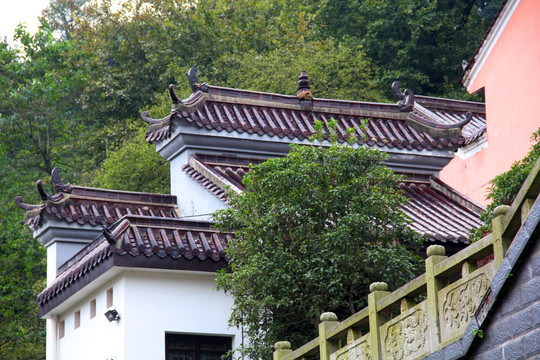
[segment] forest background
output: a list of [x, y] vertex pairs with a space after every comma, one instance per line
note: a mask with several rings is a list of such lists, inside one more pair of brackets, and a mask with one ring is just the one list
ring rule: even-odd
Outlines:
[[42, 17], [39, 32], [30, 35], [23, 26], [16, 29], [14, 42], [0, 41], [0, 197], [0, 359], [44, 359], [44, 321], [38, 319], [35, 297], [45, 287], [45, 250], [21, 224], [23, 212], [14, 205], [15, 196], [22, 195], [27, 203], [39, 203], [34, 183], [38, 178], [49, 182], [51, 169], [61, 166], [63, 179], [72, 183], [136, 191], [169, 192], [168, 166], [144, 140], [145, 128], [139, 118], [140, 111], [148, 110], [155, 119], [166, 115], [171, 110], [166, 88], [173, 83], [182, 99], [191, 93], [185, 74], [190, 67], [198, 66], [200, 79], [208, 84], [295, 95], [300, 70], [307, 70], [314, 96], [367, 101], [393, 102], [389, 85], [395, 80], [418, 94], [470, 100], [481, 100], [466, 93], [459, 81], [462, 59], [470, 59], [503, 0], [312, 0], [300, 1], [278, 0], [134, 0], [130, 1], [52, 0]]

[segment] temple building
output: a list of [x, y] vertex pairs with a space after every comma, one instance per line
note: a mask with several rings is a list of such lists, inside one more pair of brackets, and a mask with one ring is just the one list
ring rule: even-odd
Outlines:
[[[410, 201], [402, 208], [412, 221], [411, 227], [426, 238], [426, 246], [433, 244], [444, 245], [449, 253], [455, 253], [469, 244], [469, 230], [482, 225], [478, 218], [483, 208], [440, 180], [439, 173], [454, 157], [455, 151], [468, 144], [485, 124], [485, 106], [480, 103], [416, 96], [408, 89], [401, 93], [397, 82], [391, 86], [397, 103], [389, 104], [315, 98], [310, 89], [308, 76], [301, 72], [297, 95], [272, 94], [207, 85], [197, 80], [196, 69], [191, 69], [188, 75], [193, 95], [182, 101], [170, 86], [172, 110], [164, 119], [153, 119], [144, 111], [141, 118], [149, 124], [147, 139], [170, 164], [171, 194], [165, 195], [98, 189], [64, 183], [60, 177], [60, 168], [52, 172], [53, 191], [49, 193], [40, 181], [36, 187], [43, 201], [36, 205], [25, 204], [19, 197], [16, 202], [26, 211], [24, 223], [32, 230], [36, 239], [47, 248], [47, 286], [38, 298], [40, 316], [47, 319], [47, 359], [97, 358], [116, 359], [180, 358], [215, 359], [243, 343], [242, 329], [228, 327], [232, 298], [215, 289], [215, 271], [227, 267], [226, 246], [232, 234], [221, 234], [212, 228], [210, 216], [214, 211], [227, 207], [227, 191], [244, 192], [242, 179], [249, 165], [287, 154], [290, 144], [309, 144], [316, 120], [326, 124], [335, 118], [340, 142], [345, 142], [350, 135], [346, 129], [353, 129], [358, 141], [352, 145], [372, 147], [388, 153], [387, 165], [407, 178], [400, 186]], [[322, 146], [331, 144], [327, 138]]]

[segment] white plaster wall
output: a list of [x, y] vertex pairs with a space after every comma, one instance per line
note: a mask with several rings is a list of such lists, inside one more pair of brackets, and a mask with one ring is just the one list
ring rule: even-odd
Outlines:
[[87, 242], [76, 242], [56, 241], [47, 246], [47, 284], [50, 284], [56, 277], [57, 273], [57, 269], [76, 254], [89, 243]]
[[187, 164], [190, 156], [193, 152], [192, 150], [186, 150], [170, 161], [171, 187], [171, 194], [176, 195], [178, 199], [178, 206], [183, 216], [201, 215], [195, 219], [206, 220], [210, 220], [210, 216], [205, 214], [211, 214], [217, 210], [226, 208], [224, 202], [220, 200], [188, 175], [182, 169], [183, 165]]
[[215, 273], [163, 272], [133, 271], [125, 274], [125, 296], [126, 302], [122, 321], [125, 326], [125, 353], [126, 359], [165, 359], [165, 333], [170, 332], [188, 334], [195, 334], [218, 335], [231, 337], [233, 349], [239, 346], [241, 342], [241, 333], [239, 329], [229, 327], [228, 322], [233, 301], [221, 291], [217, 291], [215, 287]]
[[[57, 341], [57, 359], [64, 360], [78, 359], [119, 360], [130, 360], [165, 359], [165, 332], [186, 334], [217, 335], [231, 337], [233, 349], [239, 346], [242, 340], [240, 330], [228, 326], [233, 299], [215, 288], [215, 273], [172, 271], [163, 271], [143, 269], [126, 269], [60, 315], [58, 321], [65, 320], [65, 336]], [[106, 302], [106, 290], [113, 287], [113, 304], [122, 318], [118, 321], [108, 322], [104, 315], [107, 309]], [[54, 343], [51, 336], [54, 332], [48, 329], [47, 360], [54, 360]], [[90, 301], [96, 298], [96, 316], [90, 320]], [[74, 314], [78, 310], [81, 314], [80, 328], [74, 329]]]
[[[106, 302], [106, 290], [113, 287], [113, 304], [121, 315], [124, 308], [125, 279], [121, 276], [102, 287], [90, 296], [86, 297], [75, 306], [66, 311], [59, 317], [59, 321], [65, 320], [65, 336], [58, 340], [58, 359], [64, 360], [75, 359], [99, 359], [97, 360], [113, 359], [117, 360], [126, 359], [124, 352], [124, 344], [125, 325], [122, 321], [114, 322], [109, 322], [104, 315], [107, 309]], [[96, 300], [96, 316], [90, 320], [90, 301], [95, 298]], [[80, 309], [80, 328], [74, 329], [74, 313]]]

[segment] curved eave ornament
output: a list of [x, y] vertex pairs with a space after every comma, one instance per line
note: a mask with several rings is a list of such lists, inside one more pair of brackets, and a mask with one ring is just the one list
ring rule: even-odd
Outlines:
[[472, 120], [473, 114], [467, 111], [463, 120], [453, 124], [447, 124], [445, 120], [433, 112], [418, 104], [415, 100], [414, 92], [409, 89], [405, 89], [402, 93], [399, 88], [399, 81], [394, 81], [391, 86], [393, 95], [401, 112], [408, 112], [406, 120], [409, 125], [417, 131], [425, 132], [434, 137], [440, 137], [448, 139], [456, 139], [463, 138], [462, 133], [462, 128]]
[[149, 128], [146, 134], [146, 141], [151, 143], [162, 140], [170, 136], [169, 134], [171, 119], [173, 112], [166, 117], [162, 119], [154, 119], [149, 117], [149, 113], [146, 111], [141, 112], [141, 119], [148, 124]]
[[192, 67], [188, 72], [187, 74], [189, 83], [192, 90], [192, 92], [202, 91], [204, 92], [208, 92], [208, 85], [205, 83], [201, 83], [198, 79], [196, 74], [198, 69], [196, 68], [198, 67]]
[[40, 225], [41, 213], [49, 204], [57, 204], [68, 199], [64, 195], [72, 192], [72, 186], [69, 184], [62, 183], [60, 176], [61, 170], [59, 167], [55, 167], [51, 173], [52, 184], [56, 194], [50, 195], [45, 189], [42, 180], [38, 180], [36, 184], [37, 191], [41, 199], [41, 203], [37, 205], [28, 204], [24, 203], [22, 196], [17, 196], [15, 199], [15, 204], [20, 208], [25, 211], [25, 216], [23, 223], [31, 229], [34, 230]]
[[141, 112], [141, 119], [148, 124], [149, 127], [146, 136], [146, 141], [152, 143], [161, 141], [169, 137], [172, 123], [175, 118], [181, 119], [195, 116], [196, 111], [203, 107], [208, 95], [209, 86], [205, 83], [200, 83], [196, 74], [198, 68], [192, 67], [187, 74], [189, 83], [193, 92], [189, 99], [181, 100], [176, 93], [173, 84], [169, 85], [169, 92], [172, 102], [172, 109], [170, 114], [161, 119], [152, 119], [147, 111]]

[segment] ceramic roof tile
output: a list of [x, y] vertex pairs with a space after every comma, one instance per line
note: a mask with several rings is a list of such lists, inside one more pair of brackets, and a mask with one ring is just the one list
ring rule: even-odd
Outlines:
[[[415, 231], [426, 236], [430, 241], [449, 242], [464, 244], [469, 244], [469, 229], [480, 227], [482, 223], [479, 218], [483, 208], [434, 177], [426, 174], [406, 174], [406, 181], [399, 186], [409, 200], [408, 204], [403, 206], [404, 213], [412, 220], [411, 226]], [[242, 179], [243, 175], [249, 171], [249, 164], [256, 164], [262, 162], [261, 158], [234, 157], [220, 155], [198, 154], [193, 155], [207, 168], [220, 174], [221, 178], [211, 180], [204, 177], [195, 179], [207, 188], [214, 186], [222, 189], [218, 197], [226, 202], [225, 181], [237, 183], [240, 190], [246, 190], [238, 181]], [[190, 168], [186, 167], [184, 171], [194, 178]]]
[[[343, 142], [348, 136], [346, 129], [352, 128], [360, 144], [382, 148], [389, 147], [412, 150], [452, 149], [471, 141], [469, 139], [485, 128], [485, 106], [481, 103], [418, 96], [414, 97], [409, 108], [401, 104], [391, 104], [323, 99], [313, 99], [307, 102], [292, 96], [218, 87], [205, 85], [204, 90], [197, 90], [189, 98], [173, 104], [173, 110], [169, 116], [160, 120], [151, 119], [145, 111], [141, 116], [150, 126], [146, 138], [150, 143], [162, 141], [170, 135], [172, 122], [188, 123], [226, 134], [234, 132], [263, 136], [304, 140], [314, 133], [314, 122], [320, 120], [327, 124], [331, 118], [337, 120], [339, 140]], [[367, 121], [367, 125], [364, 130], [363, 123]]]
[[207, 222], [182, 220], [178, 219], [136, 215], [125, 215], [113, 225], [106, 229], [93, 241], [75, 255], [59, 268], [57, 276], [38, 297], [38, 304], [41, 306], [66, 289], [75, 281], [98, 266], [109, 257], [137, 257], [179, 260], [190, 260], [217, 262], [226, 259], [225, 247], [231, 238], [230, 234], [219, 233], [211, 227], [211, 223]]
[[121, 191], [77, 186], [62, 183], [58, 176], [60, 169], [56, 167], [53, 171], [53, 185], [55, 189], [55, 194], [51, 195], [45, 191], [41, 181], [38, 182], [38, 191], [42, 199], [41, 203], [37, 205], [24, 204], [19, 196], [16, 200], [17, 204], [26, 211], [23, 223], [33, 231], [41, 225], [42, 214], [46, 213], [68, 223], [88, 224], [94, 226], [110, 225], [123, 216], [133, 214], [170, 218], [177, 218], [180, 214], [178, 209], [176, 196], [169, 195]]

